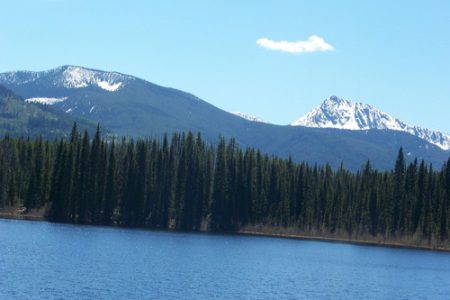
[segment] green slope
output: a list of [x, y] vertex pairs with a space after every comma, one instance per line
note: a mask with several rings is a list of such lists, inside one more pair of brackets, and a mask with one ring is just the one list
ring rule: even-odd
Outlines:
[[95, 131], [95, 126], [92, 122], [72, 117], [62, 113], [58, 110], [38, 104], [28, 103], [0, 84], [0, 135], [8, 134], [14, 136], [34, 136], [41, 135], [45, 138], [65, 137], [69, 134], [74, 122], [78, 122], [80, 129], [87, 129], [91, 132]]

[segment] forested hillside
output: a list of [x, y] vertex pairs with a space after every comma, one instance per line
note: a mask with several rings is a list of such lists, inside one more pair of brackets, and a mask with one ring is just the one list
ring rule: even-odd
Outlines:
[[217, 146], [206, 144], [199, 135], [179, 134], [161, 139], [106, 141], [101, 138], [100, 131], [91, 139], [87, 133], [80, 134], [74, 126], [70, 139], [54, 141], [7, 138], [0, 139], [0, 208], [23, 207], [28, 211], [37, 208], [44, 208], [49, 219], [54, 221], [189, 230], [236, 231], [247, 226], [263, 225], [278, 228], [295, 228], [300, 232], [351, 238], [369, 237], [393, 240], [398, 239], [448, 247], [450, 196], [450, 160], [443, 166], [432, 167], [420, 160], [407, 165], [401, 148], [393, 171], [379, 171], [372, 169], [369, 161], [358, 173], [351, 172], [342, 167], [335, 171], [328, 165], [322, 166], [295, 163], [291, 160], [267, 156], [252, 148], [240, 149], [234, 140], [221, 140]]
[[0, 85], [0, 135], [23, 136], [28, 136], [32, 137], [40, 135], [44, 138], [51, 139], [58, 137], [68, 137], [72, 126], [76, 120], [84, 129], [88, 129], [91, 133], [95, 132], [95, 123], [69, 116], [60, 111], [48, 106], [26, 102], [18, 96], [8, 89]]

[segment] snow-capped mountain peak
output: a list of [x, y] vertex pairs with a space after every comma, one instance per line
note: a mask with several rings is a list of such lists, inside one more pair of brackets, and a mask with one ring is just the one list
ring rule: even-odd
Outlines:
[[0, 74], [0, 82], [7, 84], [13, 84], [20, 85], [32, 83], [41, 84], [44, 82], [52, 86], [70, 89], [76, 89], [92, 87], [96, 87], [109, 92], [114, 92], [124, 87], [133, 77], [114, 72], [106, 72], [75, 66], [68, 65], [45, 71], [39, 72], [25, 71], [4, 73]]
[[263, 120], [259, 118], [249, 114], [241, 112], [232, 112], [232, 114], [233, 114], [249, 121], [263, 123], [268, 123]]
[[300, 126], [322, 128], [331, 128], [351, 130], [368, 130], [372, 129], [389, 130], [393, 130], [407, 132], [431, 143], [445, 150], [450, 150], [450, 135], [416, 126], [411, 126], [372, 106], [367, 104], [349, 101], [335, 96], [331, 96], [322, 103], [321, 105], [291, 124], [293, 126]]
[[314, 109], [309, 113], [291, 124], [294, 126], [301, 126], [327, 128], [332, 128], [354, 130], [385, 129], [400, 130], [406, 125], [404, 123], [398, 120], [376, 108], [367, 104], [354, 102], [340, 98], [336, 96], [332, 96], [327, 99], [318, 107]]

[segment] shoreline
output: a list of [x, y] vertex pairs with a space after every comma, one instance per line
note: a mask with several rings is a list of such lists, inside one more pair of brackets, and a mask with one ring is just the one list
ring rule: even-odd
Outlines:
[[48, 221], [46, 218], [40, 215], [32, 214], [22, 214], [6, 212], [0, 212], [0, 219], [13, 219], [18, 220], [37, 221]]
[[[237, 231], [219, 232], [213, 232], [205, 230], [197, 231], [192, 231], [192, 233], [221, 234], [239, 235], [244, 236], [265, 237], [289, 239], [297, 240], [312, 241], [347, 244], [364, 246], [381, 247], [403, 249], [418, 250], [442, 252], [450, 253], [450, 248], [426, 246], [422, 245], [414, 245], [396, 242], [380, 242], [367, 240], [349, 239], [335, 237], [315, 236], [303, 234], [281, 233], [273, 233], [254, 230], [241, 229]], [[42, 215], [36, 214], [22, 214], [7, 212], [0, 212], [0, 219], [7, 219], [31, 221], [36, 221], [51, 222]], [[87, 224], [61, 223], [62, 224], [97, 226], [104, 226], [106, 225]], [[105, 227], [118, 228], [129, 228], [129, 227], [114, 225], [107, 225]], [[157, 230], [179, 232], [179, 231], [171, 229], [155, 229]], [[145, 230], [153, 230], [152, 228], [138, 227], [137, 228]]]
[[299, 234], [269, 233], [258, 231], [244, 230], [240, 230], [235, 232], [230, 232], [231, 234], [235, 234], [248, 236], [267, 237], [290, 239], [299, 240], [310, 241], [314, 241], [347, 244], [364, 246], [379, 247], [394, 248], [403, 249], [418, 250], [433, 251], [450, 253], [450, 248], [438, 247], [427, 246], [419, 245], [412, 245], [394, 242], [379, 242], [366, 240], [348, 239], [334, 237], [316, 236], [305, 235]]

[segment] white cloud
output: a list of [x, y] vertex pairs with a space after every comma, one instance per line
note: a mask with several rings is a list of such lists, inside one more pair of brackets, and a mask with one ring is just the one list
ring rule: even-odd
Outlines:
[[328, 43], [322, 38], [316, 35], [311, 35], [307, 40], [303, 41], [292, 41], [294, 42], [286, 41], [277, 41], [271, 40], [267, 38], [261, 38], [256, 41], [257, 44], [262, 47], [267, 49], [272, 50], [291, 53], [304, 53], [319, 52], [334, 51], [334, 47]]

